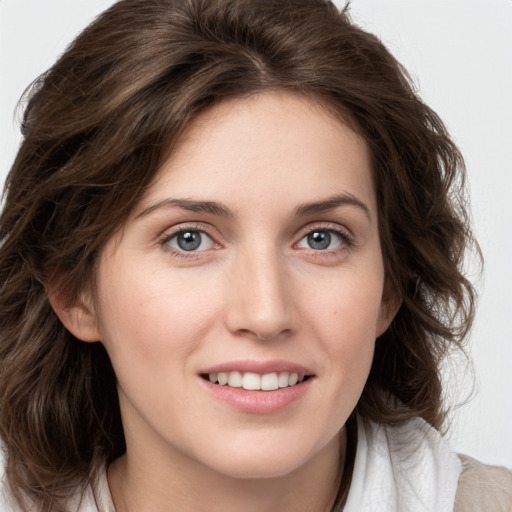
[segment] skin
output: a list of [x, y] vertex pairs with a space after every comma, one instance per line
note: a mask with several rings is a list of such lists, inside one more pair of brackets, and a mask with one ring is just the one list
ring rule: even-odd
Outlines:
[[[86, 295], [80, 303], [59, 313], [67, 327], [83, 341], [103, 341], [118, 377], [120, 402], [128, 453], [109, 466], [108, 478], [117, 512], [174, 510], [240, 512], [330, 510], [335, 495], [345, 450], [345, 432], [343, 426], [358, 401], [370, 369], [376, 339], [388, 326], [393, 317], [383, 299], [384, 272], [378, 231], [376, 198], [372, 180], [369, 149], [363, 139], [319, 105], [298, 95], [271, 92], [221, 103], [195, 119], [124, 227], [106, 246], [99, 259], [95, 299]], [[289, 406], [269, 414], [244, 413], [207, 393], [199, 373], [206, 368], [229, 361], [278, 359], [304, 365], [315, 373], [306, 392]], [[178, 247], [176, 234], [181, 230], [206, 232], [199, 250], [185, 252]], [[230, 212], [197, 211], [169, 202], [175, 199], [217, 203]], [[327, 249], [312, 247], [307, 235], [315, 231], [332, 236]]]

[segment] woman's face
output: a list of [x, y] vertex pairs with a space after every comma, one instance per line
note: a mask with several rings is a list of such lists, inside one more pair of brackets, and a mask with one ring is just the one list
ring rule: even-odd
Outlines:
[[244, 477], [269, 477], [287, 474], [336, 447], [338, 434], [357, 403], [369, 372], [376, 339], [391, 321], [382, 300], [384, 275], [378, 232], [376, 199], [371, 176], [369, 150], [362, 139], [324, 110], [302, 97], [283, 93], [270, 93], [224, 102], [196, 118], [122, 230], [108, 244], [99, 260], [96, 308], [98, 325], [97, 336], [107, 349], [118, 379], [120, 402], [128, 448], [158, 459], [173, 457], [184, 465], [205, 467], [225, 475]]

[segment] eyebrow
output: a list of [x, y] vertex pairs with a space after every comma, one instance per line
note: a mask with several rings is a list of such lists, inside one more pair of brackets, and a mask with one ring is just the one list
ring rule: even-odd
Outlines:
[[227, 207], [217, 202], [209, 201], [201, 201], [185, 199], [168, 198], [146, 208], [136, 215], [136, 219], [146, 216], [158, 209], [176, 207], [186, 210], [198, 213], [205, 213], [225, 217], [234, 217], [234, 213]]
[[370, 221], [372, 220], [369, 207], [362, 201], [355, 196], [349, 193], [345, 193], [341, 194], [338, 194], [321, 201], [304, 203], [296, 208], [295, 213], [298, 216], [304, 216], [313, 214], [326, 212], [341, 206], [349, 205], [354, 206], [363, 211]]
[[[168, 198], [143, 209], [140, 213], [136, 215], [136, 219], [146, 216], [159, 209], [177, 207], [189, 211], [200, 213], [205, 213], [223, 217], [232, 218], [236, 214], [226, 206], [217, 202], [186, 199]], [[371, 222], [371, 215], [368, 206], [362, 201], [355, 196], [349, 193], [342, 193], [320, 201], [308, 202], [298, 206], [294, 212], [296, 216], [305, 216], [329, 211], [341, 206], [354, 206], [361, 210], [368, 218]]]

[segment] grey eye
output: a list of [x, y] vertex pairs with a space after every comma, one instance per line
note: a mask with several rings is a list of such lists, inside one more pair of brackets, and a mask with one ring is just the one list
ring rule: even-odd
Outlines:
[[298, 245], [301, 248], [311, 249], [320, 251], [328, 249], [334, 249], [340, 246], [344, 241], [343, 236], [335, 231], [331, 230], [314, 230], [302, 238]]
[[211, 238], [203, 232], [196, 230], [188, 230], [184, 231], [181, 231], [177, 233], [169, 239], [168, 244], [175, 249], [188, 252], [200, 250], [207, 250], [213, 246], [213, 242]]
[[317, 250], [323, 250], [328, 248], [331, 242], [331, 234], [326, 231], [316, 231], [307, 235], [307, 241], [310, 247]]

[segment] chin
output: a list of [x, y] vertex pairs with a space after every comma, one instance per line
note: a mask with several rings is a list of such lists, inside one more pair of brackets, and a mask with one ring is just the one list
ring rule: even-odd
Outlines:
[[207, 459], [203, 457], [204, 463], [211, 469], [220, 474], [237, 479], [273, 479], [285, 477], [311, 464], [313, 465], [326, 456], [330, 459], [332, 454], [337, 459], [339, 443], [337, 436], [325, 443], [313, 442], [309, 443], [304, 439], [297, 439], [290, 436], [287, 442], [281, 439], [274, 442], [255, 442], [247, 443], [243, 446], [234, 444], [214, 453]]
[[253, 460], [249, 461], [244, 459], [235, 461], [231, 460], [227, 465], [224, 460], [223, 463], [214, 466], [210, 466], [215, 472], [234, 479], [255, 480], [273, 479], [282, 478], [295, 472], [306, 463], [306, 460], [290, 460], [280, 455], [279, 459], [269, 457], [268, 459]]

